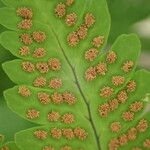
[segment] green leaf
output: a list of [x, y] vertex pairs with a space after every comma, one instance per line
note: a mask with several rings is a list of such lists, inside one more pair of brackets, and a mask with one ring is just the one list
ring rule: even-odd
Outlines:
[[[17, 116], [19, 115], [14, 114], [7, 106], [3, 97], [1, 97], [0, 100], [0, 121], [1, 119], [0, 128], [0, 133], [5, 136], [5, 141], [3, 142], [7, 142], [14, 139], [14, 135], [21, 130], [24, 130], [28, 128], [36, 126], [36, 124], [33, 124], [19, 117]], [[10, 125], [11, 123], [11, 127]]]
[[[41, 126], [22, 131], [16, 134], [15, 139], [17, 146], [22, 150], [30, 150], [34, 148], [37, 150], [47, 150], [58, 149], [63, 150], [70, 149], [104, 150], [108, 149], [112, 150], [117, 148], [110, 147], [110, 140], [115, 136], [118, 138], [123, 133], [129, 130], [129, 128], [137, 123], [141, 113], [137, 114], [137, 119], [128, 123], [129, 125], [123, 120], [119, 119], [127, 108], [133, 101], [134, 96], [144, 98], [149, 91], [148, 85], [150, 80], [144, 80], [149, 78], [149, 73], [143, 71], [135, 72], [136, 67], [141, 47], [140, 42], [137, 36], [133, 34], [125, 35], [121, 35], [106, 53], [103, 49], [107, 42], [110, 25], [110, 17], [108, 11], [107, 5], [105, 0], [92, 1], [88, 0], [76, 0], [68, 7], [66, 1], [26, 0], [1, 0], [7, 6], [0, 9], [0, 23], [8, 29], [0, 35], [0, 42], [3, 47], [11, 52], [17, 59], [5, 62], [2, 66], [5, 72], [12, 81], [18, 85], [5, 91], [4, 96], [10, 109], [22, 117]], [[118, 119], [121, 123], [124, 121], [123, 129], [116, 134], [112, 133], [109, 128], [111, 122]], [[117, 109], [114, 108], [112, 101], [116, 97]], [[136, 80], [136, 92], [128, 93], [135, 90], [135, 83], [130, 81]], [[118, 146], [121, 150], [122, 141], [119, 141]], [[147, 136], [144, 133], [143, 139], [145, 140]], [[125, 149], [131, 147], [126, 144]], [[101, 108], [105, 103], [107, 107]], [[126, 102], [126, 97], [131, 100]], [[135, 142], [131, 142], [133, 148]], [[26, 18], [29, 20], [22, 20]], [[146, 108], [146, 101], [144, 105]], [[126, 120], [131, 118], [125, 118]]]
[[[79, 148], [91, 150], [92, 149], [97, 149], [96, 141], [95, 140], [93, 131], [87, 119], [82, 118], [81, 120], [71, 125], [64, 125], [60, 123], [53, 123], [52, 125], [48, 125], [30, 129], [25, 131], [22, 131], [16, 134], [16, 141], [19, 147], [25, 149], [25, 150], [30, 149], [34, 146], [35, 149], [43, 149], [46, 147], [52, 147], [56, 149], [60, 149], [66, 146], [71, 147], [75, 149], [81, 149]], [[72, 136], [73, 129], [77, 134], [77, 127], [79, 126], [86, 131], [85, 136], [83, 133], [83, 140], [79, 139], [80, 137], [79, 135], [79, 138]], [[37, 136], [39, 135], [38, 133], [40, 132], [44, 132], [45, 137], [41, 136]], [[61, 134], [57, 133], [55, 135], [54, 130], [60, 130]], [[88, 133], [88, 137], [86, 138], [86, 133]], [[84, 135], [85, 137], [86, 139], [84, 139]], [[88, 148], [87, 146], [88, 144]]]
[[[101, 141], [102, 149], [107, 149], [109, 146], [112, 140], [116, 138], [119, 142], [119, 140], [122, 135], [131, 136], [136, 137], [131, 140], [126, 139], [128, 138], [123, 139], [128, 141], [121, 145], [123, 146], [118, 146], [119, 149], [131, 149], [135, 147], [143, 148], [147, 148], [142, 146], [145, 144], [143, 144], [146, 139], [149, 139], [149, 133], [147, 132], [150, 128], [149, 123], [149, 106], [150, 102], [149, 95], [150, 73], [144, 70], [141, 70], [136, 72], [131, 80], [135, 82], [136, 84], [135, 90], [131, 92], [127, 92], [127, 99], [125, 103], [119, 104], [118, 105], [114, 110], [109, 112], [108, 116], [105, 118], [100, 118], [100, 114], [99, 116], [98, 114], [95, 120], [97, 119], [97, 125], [101, 126], [106, 128], [101, 128]], [[125, 120], [123, 116], [124, 112], [132, 112], [134, 116], [131, 117], [131, 120]], [[146, 127], [141, 125], [139, 129], [138, 126], [139, 122], [144, 118], [147, 122]], [[112, 128], [114, 127], [113, 124], [117, 122], [117, 123], [119, 123], [119, 129], [116, 133]], [[110, 99], [109, 101], [101, 103], [102, 104], [95, 104], [93, 110], [96, 106], [98, 108], [104, 104], [110, 103]], [[135, 133], [133, 133], [129, 134], [131, 128], [137, 129]], [[128, 87], [123, 88], [127, 91], [127, 88]], [[143, 127], [144, 131], [140, 131]], [[115, 96], [113, 99], [117, 98], [117, 96]], [[104, 136], [107, 135], [109, 136]]]

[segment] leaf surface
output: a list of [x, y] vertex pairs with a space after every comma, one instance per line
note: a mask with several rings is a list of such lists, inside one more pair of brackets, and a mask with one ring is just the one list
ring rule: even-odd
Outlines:
[[[3, 69], [12, 81], [18, 85], [5, 91], [4, 95], [10, 109], [22, 117], [30, 121], [38, 124], [42, 126], [22, 131], [16, 134], [16, 142], [19, 148], [23, 150], [29, 150], [34, 148], [37, 150], [58, 149], [65, 150], [69, 148], [76, 149], [98, 150], [103, 149], [113, 149], [113, 145], [109, 146], [110, 138], [114, 136], [107, 128], [113, 120], [120, 117], [125, 109], [127, 104], [131, 104], [131, 102], [126, 102], [128, 95], [127, 90], [132, 91], [134, 87], [133, 81], [131, 86], [128, 85], [132, 79], [145, 82], [144, 78], [150, 75], [142, 71], [135, 73], [135, 70], [139, 56], [141, 46], [138, 37], [133, 34], [120, 36], [108, 51], [104, 53], [103, 49], [107, 42], [110, 25], [110, 17], [108, 11], [107, 5], [105, 0], [92, 1], [88, 0], [76, 0], [69, 6], [67, 2], [73, 1], [57, 1], [35, 0], [31, 1], [27, 0], [20, 1], [8, 0], [1, 0], [7, 6], [0, 9], [0, 23], [9, 29], [0, 35], [0, 41], [1, 45], [12, 53], [17, 59], [3, 63]], [[137, 88], [139, 96], [143, 97], [149, 90], [146, 85], [139, 84]], [[113, 108], [114, 104], [109, 101], [117, 97], [118, 109]], [[140, 92], [140, 88], [144, 88], [143, 92]], [[105, 135], [111, 135], [108, 137], [103, 138]], [[126, 128], [120, 132], [125, 132]], [[106, 107], [100, 107], [105, 104]], [[119, 149], [121, 144], [119, 142]], [[137, 120], [132, 122], [136, 123]]]

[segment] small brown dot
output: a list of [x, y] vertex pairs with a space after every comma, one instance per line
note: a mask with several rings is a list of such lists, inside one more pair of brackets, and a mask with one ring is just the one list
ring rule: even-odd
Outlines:
[[122, 117], [124, 121], [132, 121], [134, 118], [134, 113], [133, 113], [129, 111], [128, 112], [124, 112], [122, 115]]
[[55, 150], [53, 146], [46, 146], [41, 150]]
[[85, 17], [85, 23], [87, 27], [91, 27], [95, 22], [95, 18], [93, 14], [91, 13], [87, 13]]
[[26, 97], [32, 96], [31, 95], [31, 91], [29, 90], [30, 89], [25, 86], [20, 86], [18, 92], [21, 96]]
[[31, 29], [32, 25], [32, 20], [28, 19], [26, 19], [22, 20], [18, 25], [18, 28], [26, 30]]
[[109, 145], [109, 150], [118, 150], [118, 149], [120, 145], [119, 144], [119, 140], [116, 138], [114, 138], [110, 140]]
[[68, 113], [64, 114], [61, 118], [62, 122], [64, 122], [66, 124], [70, 124], [74, 122], [75, 120], [74, 119], [74, 115], [70, 113]]
[[59, 59], [55, 58], [52, 58], [48, 60], [48, 63], [51, 70], [56, 71], [60, 70], [61, 68], [61, 64]]
[[118, 104], [119, 106], [118, 101], [117, 99], [114, 99], [109, 101], [110, 110], [113, 111], [118, 108]]
[[26, 113], [26, 117], [29, 119], [35, 119], [39, 118], [39, 116], [40, 112], [33, 108], [29, 109], [28, 109]]
[[30, 54], [30, 50], [28, 46], [24, 46], [22, 47], [21, 47], [19, 51], [19, 55], [24, 56], [26, 56]]
[[146, 139], [143, 143], [143, 147], [149, 149], [150, 147], [150, 139]]
[[81, 140], [85, 140], [87, 138], [88, 134], [83, 128], [77, 127], [74, 129], [74, 135]]
[[31, 72], [35, 71], [35, 67], [34, 64], [28, 61], [24, 61], [26, 62], [22, 62], [22, 69], [27, 72], [31, 73]]
[[71, 6], [74, 2], [74, 0], [66, 0], [66, 4], [67, 6]]
[[104, 36], [97, 36], [99, 37], [95, 37], [92, 42], [92, 45], [97, 48], [98, 48], [104, 44]]
[[127, 87], [127, 92], [134, 92], [136, 89], [136, 82], [133, 80], [132, 80], [128, 82]]
[[59, 120], [60, 116], [59, 112], [51, 111], [53, 112], [49, 112], [48, 115], [48, 121], [53, 122], [57, 122]]
[[38, 94], [38, 98], [41, 104], [42, 104], [46, 105], [50, 103], [51, 99], [50, 100], [50, 95], [44, 92], [39, 92]]
[[119, 139], [119, 144], [122, 146], [127, 144], [128, 142], [128, 138], [126, 134], [124, 134], [120, 136]]
[[94, 80], [95, 79], [97, 74], [96, 71], [95, 67], [91, 67], [87, 69], [85, 73], [85, 79], [88, 81]]
[[117, 54], [113, 51], [109, 51], [107, 55], [106, 59], [109, 64], [111, 64], [115, 63], [115, 62], [117, 59]]
[[34, 132], [34, 136], [39, 139], [42, 140], [46, 139], [48, 134], [46, 131], [42, 130], [38, 130]]
[[60, 94], [56, 92], [51, 96], [52, 98], [52, 100], [54, 104], [59, 104], [63, 103], [63, 98], [62, 94]]
[[130, 129], [129, 129], [127, 134], [128, 138], [128, 140], [132, 140], [131, 141], [136, 139], [137, 135], [137, 129], [136, 128], [132, 128]]
[[86, 51], [85, 55], [85, 59], [89, 61], [92, 61], [98, 56], [99, 52], [96, 48], [91, 48], [87, 51]]
[[64, 17], [66, 13], [66, 8], [65, 4], [61, 3], [57, 4], [57, 5], [55, 9], [55, 15], [60, 18]]
[[45, 49], [43, 48], [36, 48], [35, 51], [34, 51], [32, 56], [36, 58], [41, 58], [45, 56], [46, 54]]
[[52, 137], [56, 139], [60, 139], [62, 137], [62, 133], [61, 129], [56, 128], [52, 128], [54, 129], [51, 129], [50, 133]]
[[70, 140], [74, 138], [74, 133], [72, 129], [70, 128], [64, 128], [66, 129], [62, 129], [62, 133], [64, 137]]
[[70, 105], [74, 105], [76, 102], [76, 98], [72, 93], [68, 92], [65, 92], [62, 94], [63, 98], [64, 102], [65, 102]]
[[60, 150], [73, 150], [70, 146], [66, 145], [67, 146], [63, 146]]
[[108, 97], [112, 96], [114, 90], [113, 89], [113, 88], [107, 86], [103, 87], [100, 91], [100, 96], [104, 98], [108, 98]]
[[65, 21], [68, 26], [72, 26], [75, 25], [76, 21], [77, 21], [77, 17], [76, 13], [73, 12], [73, 13], [68, 14], [66, 17]]
[[50, 88], [57, 89], [61, 87], [62, 85], [62, 80], [57, 78], [50, 80], [49, 85]]
[[38, 62], [37, 64], [36, 62], [36, 67], [39, 72], [42, 73], [48, 73], [49, 69], [49, 67], [47, 63], [45, 62]]
[[31, 8], [21, 7], [23, 8], [18, 8], [17, 11], [17, 15], [23, 18], [30, 19], [33, 17], [33, 13]]
[[104, 117], [108, 117], [107, 116], [110, 111], [110, 105], [107, 103], [100, 105], [98, 109], [100, 116]]
[[114, 132], [119, 132], [121, 130], [121, 126], [120, 122], [113, 122], [111, 125], [111, 131]]
[[82, 40], [86, 38], [88, 29], [87, 28], [85, 25], [81, 25], [78, 29], [77, 32], [77, 34], [80, 40], [81, 38]]
[[120, 103], [125, 103], [128, 98], [127, 92], [124, 90], [120, 91], [117, 95], [118, 101]]
[[143, 102], [137, 101], [133, 103], [130, 105], [130, 111], [134, 112], [138, 112], [143, 109], [144, 105]]
[[46, 36], [44, 32], [40, 31], [35, 31], [37, 32], [33, 32], [32, 35], [33, 39], [38, 43], [39, 43], [43, 42], [46, 38]]
[[72, 47], [77, 45], [79, 43], [79, 39], [77, 33], [75, 32], [73, 32], [69, 34], [67, 38], [67, 41], [70, 47], [71, 45]]
[[139, 132], [145, 132], [149, 126], [148, 123], [149, 122], [145, 119], [144, 119], [140, 120], [140, 121], [137, 126], [138, 127], [136, 127]]
[[126, 79], [122, 76], [113, 76], [112, 78], [112, 82], [114, 86], [119, 86], [123, 84], [124, 84], [125, 80]]
[[103, 62], [100, 62], [96, 67], [96, 72], [100, 75], [105, 75], [108, 70], [107, 68], [107, 64]]
[[5, 146], [1, 148], [0, 149], [1, 150], [10, 150], [9, 147]]
[[126, 73], [130, 72], [132, 69], [134, 65], [134, 62], [132, 61], [126, 61], [123, 65], [122, 70]]
[[36, 87], [44, 87], [46, 84], [46, 79], [44, 77], [40, 76], [41, 77], [38, 77], [34, 80], [33, 85]]
[[31, 35], [27, 33], [24, 33], [20, 35], [21, 43], [22, 41], [25, 45], [29, 45], [32, 44], [33, 41], [32, 40]]

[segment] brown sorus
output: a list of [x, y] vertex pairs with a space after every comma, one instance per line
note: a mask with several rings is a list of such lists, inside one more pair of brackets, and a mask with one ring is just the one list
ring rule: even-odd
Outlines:
[[39, 76], [41, 77], [38, 77], [34, 80], [33, 85], [36, 87], [42, 87], [46, 85], [46, 78], [43, 77], [43, 76]]
[[22, 56], [26, 56], [30, 54], [30, 50], [28, 46], [22, 46], [19, 51], [19, 54]]
[[106, 86], [104, 87], [100, 90], [100, 96], [104, 98], [108, 98], [108, 97], [112, 96], [114, 89], [110, 87]]
[[46, 139], [48, 135], [48, 133], [46, 131], [42, 130], [38, 130], [34, 132], [34, 136], [39, 139], [42, 140]]
[[125, 73], [131, 72], [130, 71], [133, 69], [134, 63], [133, 61], [127, 61], [123, 64], [122, 69]]
[[52, 137], [56, 139], [60, 139], [62, 137], [62, 133], [61, 129], [56, 128], [52, 128], [54, 129], [51, 129], [50, 133]]
[[64, 17], [66, 13], [66, 5], [62, 3], [60, 3], [56, 5], [55, 11], [55, 15], [60, 18]]
[[121, 129], [121, 123], [119, 122], [115, 122], [111, 123], [111, 124], [110, 128], [111, 126], [111, 131], [114, 132], [119, 132]]
[[87, 51], [86, 51], [85, 55], [85, 59], [89, 61], [92, 61], [98, 56], [99, 52], [96, 48], [91, 48]]
[[64, 128], [66, 129], [62, 129], [62, 133], [64, 137], [70, 140], [74, 138], [74, 133], [72, 129], [70, 128]]
[[32, 25], [32, 20], [29, 19], [25, 19], [23, 20], [18, 24], [18, 28], [22, 29], [27, 30], [31, 29]]
[[88, 81], [90, 81], [96, 78], [97, 73], [96, 72], [96, 68], [95, 67], [91, 67], [87, 69], [85, 73], [85, 79]]
[[82, 40], [86, 38], [88, 30], [86, 26], [84, 25], [82, 25], [78, 28], [77, 33], [77, 34], [80, 40], [81, 39]]
[[40, 112], [33, 108], [29, 109], [28, 109], [26, 113], [26, 117], [29, 119], [35, 119], [39, 118], [39, 116]]
[[20, 86], [18, 92], [21, 96], [25, 97], [29, 97], [31, 95], [31, 91], [29, 90], [30, 89], [25, 86]]
[[74, 135], [81, 140], [85, 140], [87, 138], [88, 134], [85, 130], [86, 129], [84, 129], [80, 127], [76, 127], [74, 130]]
[[50, 95], [44, 92], [39, 92], [38, 94], [38, 98], [41, 104], [42, 104], [46, 105], [50, 103], [51, 99], [50, 100]]
[[48, 64], [51, 70], [56, 71], [60, 70], [61, 68], [61, 64], [59, 59], [55, 58], [52, 58], [48, 60]]
[[36, 67], [39, 72], [42, 73], [48, 73], [49, 69], [49, 67], [47, 63], [48, 62], [38, 62], [37, 64], [36, 62]]
[[123, 84], [124, 84], [125, 80], [126, 79], [122, 76], [113, 76], [112, 78], [112, 82], [114, 86], [119, 86]]
[[96, 71], [98, 75], [105, 75], [108, 70], [107, 68], [107, 64], [103, 62], [100, 62], [96, 67]]
[[97, 48], [101, 47], [104, 43], [104, 36], [98, 36], [94, 38], [92, 42], [92, 45]]
[[128, 98], [127, 92], [124, 90], [120, 91], [117, 95], [117, 98], [119, 103], [125, 103]]
[[54, 104], [59, 104], [63, 103], [63, 98], [62, 94], [55, 92], [55, 93], [51, 95], [52, 100]]
[[34, 64], [28, 61], [24, 61], [23, 63], [22, 61], [22, 69], [25, 71], [30, 73], [35, 71], [35, 67]]
[[22, 41], [25, 45], [29, 45], [32, 44], [33, 41], [32, 40], [31, 35], [27, 33], [24, 33], [20, 35], [21, 43]]
[[19, 8], [17, 10], [17, 15], [23, 18], [27, 19], [31, 19], [33, 17], [33, 13], [31, 8], [23, 7]]
[[59, 112], [53, 111], [51, 112], [49, 112], [48, 115], [48, 121], [53, 122], [55, 122], [59, 120], [60, 116]]
[[95, 22], [95, 18], [93, 14], [91, 13], [87, 13], [85, 17], [85, 23], [87, 27], [91, 27]]
[[76, 21], [77, 21], [77, 17], [76, 13], [73, 12], [73, 13], [68, 14], [66, 17], [65, 21], [68, 26], [72, 26], [75, 25]]
[[72, 93], [65, 91], [67, 92], [65, 92], [62, 94], [64, 102], [65, 102], [70, 105], [74, 105], [76, 102], [76, 98]]
[[64, 114], [61, 118], [62, 122], [64, 122], [66, 124], [70, 124], [74, 122], [75, 120], [74, 119], [74, 115], [70, 113], [68, 113]]
[[76, 32], [74, 32], [70, 33], [67, 37], [67, 41], [69, 45], [69, 46], [73, 47], [77, 45], [79, 42], [79, 38]]
[[60, 88], [62, 85], [62, 80], [58, 78], [54, 78], [56, 79], [51, 79], [49, 83], [49, 87], [55, 89], [56, 89]]
[[128, 112], [124, 112], [122, 115], [122, 118], [126, 121], [132, 121], [134, 118], [134, 113], [129, 111], [126, 111]]
[[45, 49], [43, 48], [36, 48], [35, 51], [34, 51], [32, 56], [36, 58], [41, 58], [45, 56], [46, 54]]
[[32, 33], [32, 36], [34, 40], [38, 43], [39, 43], [43, 42], [46, 38], [46, 34], [44, 32], [40, 31], [36, 31]]
[[110, 64], [116, 63], [115, 62], [117, 59], [117, 54], [113, 51], [109, 51], [106, 57], [106, 61]]

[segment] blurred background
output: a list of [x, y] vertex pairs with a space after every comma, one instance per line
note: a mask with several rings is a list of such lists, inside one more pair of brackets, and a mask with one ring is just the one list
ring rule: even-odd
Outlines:
[[[109, 46], [113, 44], [116, 38], [120, 35], [126, 33], [135, 33], [140, 37], [142, 46], [142, 51], [139, 63], [138, 68], [145, 68], [150, 70], [150, 0], [107, 0], [109, 9], [111, 16], [111, 23], [112, 21], [111, 28], [108, 43]], [[18, 132], [19, 131], [30, 127], [35, 126], [35, 125], [24, 120], [19, 117], [11, 111], [7, 107], [3, 97], [2, 92], [9, 87], [14, 86], [14, 85], [8, 78], [3, 71], [1, 65], [0, 66], [0, 134], [4, 134], [6, 137], [6, 141], [11, 140], [13, 139], [14, 133]], [[10, 60], [14, 58], [8, 51], [4, 49], [0, 46], [0, 64], [1, 64], [5, 61]], [[4, 27], [0, 26], [0, 32], [4, 31]], [[0, 0], [0, 7], [4, 6], [3, 5]]]
[[111, 45], [120, 34], [127, 33], [136, 33], [140, 38], [142, 46], [142, 51], [139, 63], [139, 67], [143, 67], [150, 70], [150, 0], [107, 0], [108, 5], [111, 16], [111, 29], [108, 42]]

